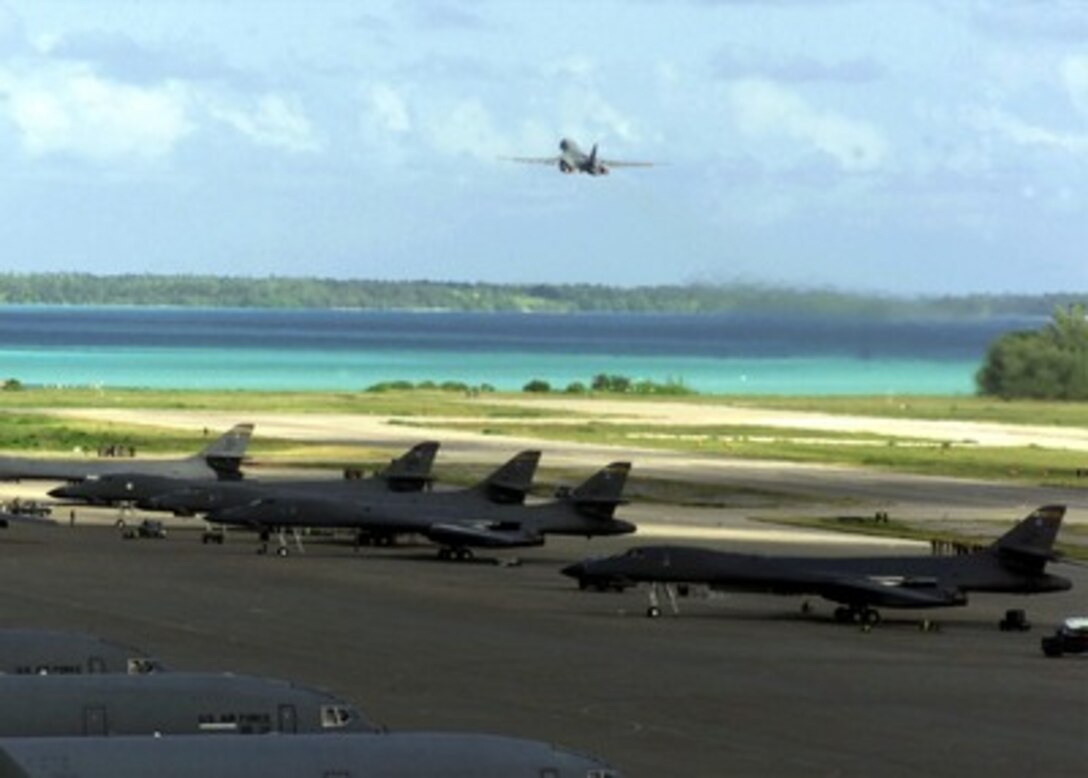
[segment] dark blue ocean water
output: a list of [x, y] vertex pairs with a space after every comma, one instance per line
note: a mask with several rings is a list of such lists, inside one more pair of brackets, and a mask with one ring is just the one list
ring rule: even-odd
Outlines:
[[865, 318], [731, 314], [712, 315], [447, 313], [226, 309], [0, 306], [0, 378], [13, 377], [30, 384], [205, 388], [357, 390], [387, 380], [455, 380], [513, 390], [538, 377], [558, 387], [604, 372], [657, 380], [679, 380], [702, 392], [802, 394], [969, 393], [989, 342], [1005, 331], [1039, 326], [1041, 320], [1022, 318], [876, 320]]

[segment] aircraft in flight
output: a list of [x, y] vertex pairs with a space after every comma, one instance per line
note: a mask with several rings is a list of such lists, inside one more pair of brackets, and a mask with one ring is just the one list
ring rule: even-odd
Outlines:
[[136, 473], [118, 473], [89, 478], [55, 488], [48, 493], [51, 497], [94, 505], [134, 505], [142, 509], [168, 511], [181, 516], [190, 516], [216, 509], [244, 505], [276, 493], [310, 493], [318, 495], [342, 494], [347, 498], [366, 490], [419, 491], [431, 484], [431, 468], [440, 443], [425, 440], [368, 478], [331, 480], [326, 479], [262, 481], [249, 478], [235, 481], [216, 481]]
[[375, 494], [356, 500], [310, 498], [262, 500], [246, 506], [208, 513], [208, 522], [259, 529], [266, 537], [273, 531], [279, 534], [279, 556], [288, 554], [283, 531], [304, 527], [348, 529], [378, 537], [417, 533], [440, 545], [439, 556], [445, 559], [469, 559], [474, 547], [500, 549], [543, 545], [547, 534], [592, 536], [626, 534], [636, 530], [632, 523], [614, 518], [615, 509], [624, 502], [621, 495], [631, 466], [628, 462], [611, 463], [578, 486], [545, 503], [524, 505], [517, 498], [525, 493], [503, 489], [492, 492], [515, 498], [497, 502], [482, 495], [479, 488], [449, 492], [395, 494]]
[[137, 649], [81, 632], [37, 629], [3, 628], [0, 632], [0, 674], [29, 675], [59, 674], [72, 675], [106, 673], [138, 674], [161, 671], [165, 668], [160, 662]]
[[231, 674], [167, 672], [137, 675], [101, 674], [69, 675], [0, 675], [0, 737], [53, 737], [95, 735], [213, 734], [318, 733], [373, 732], [378, 728], [364, 719], [355, 707], [327, 693], [279, 680]]
[[562, 569], [563, 574], [577, 579], [582, 588], [650, 584], [650, 601], [647, 616], [660, 616], [658, 590], [662, 585], [675, 611], [677, 586], [687, 584], [706, 585], [713, 590], [820, 596], [839, 604], [834, 617], [839, 621], [874, 625], [881, 619], [876, 607], [918, 609], [966, 605], [968, 592], [1035, 594], [1068, 590], [1073, 585], [1068, 579], [1045, 572], [1046, 564], [1055, 558], [1052, 549], [1065, 512], [1065, 506], [1042, 506], [987, 547], [960, 556], [876, 557], [854, 557], [840, 558], [768, 556], [725, 552], [690, 546], [641, 546], [611, 557], [585, 560]]
[[182, 459], [153, 459], [109, 458], [61, 459], [18, 457], [0, 457], [0, 480], [42, 480], [81, 481], [89, 477], [121, 473], [135, 473], [180, 478], [235, 480], [242, 477], [240, 469], [253, 429], [253, 424], [238, 424], [198, 453]]
[[552, 157], [503, 157], [509, 161], [534, 164], [555, 165], [564, 174], [583, 173], [593, 176], [607, 175], [612, 168], [625, 167], [650, 167], [656, 164], [652, 162], [611, 160], [598, 158], [598, 144], [594, 144], [591, 150], [588, 154], [582, 150], [576, 142], [568, 138], [562, 138], [559, 144], [560, 154]]
[[365, 778], [369, 776], [424, 776], [434, 778], [620, 778], [620, 772], [599, 759], [568, 751], [548, 743], [504, 736], [450, 732], [401, 732], [372, 734], [266, 736], [258, 738], [226, 734], [213, 737], [111, 737], [17, 738], [0, 741], [0, 776], [7, 778], [56, 778], [61, 774], [78, 778], [142, 778], [159, 773], [175, 778], [236, 778], [243, 775], [265, 778], [298, 778], [305, 776], [332, 778]]

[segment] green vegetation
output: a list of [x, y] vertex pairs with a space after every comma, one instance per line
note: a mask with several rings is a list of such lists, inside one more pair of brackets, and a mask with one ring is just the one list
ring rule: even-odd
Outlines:
[[[619, 375], [598, 374], [593, 378], [590, 387], [579, 381], [568, 384], [562, 391], [566, 394], [585, 395], [591, 392], [600, 394], [613, 395], [662, 396], [686, 396], [697, 395], [696, 391], [685, 386], [682, 380], [670, 379], [663, 383], [646, 379], [637, 381], [625, 376]], [[534, 378], [523, 386], [522, 391], [526, 393], [540, 394], [553, 392], [549, 381]]]
[[442, 422], [442, 428], [476, 431], [484, 434], [539, 438], [549, 440], [651, 448], [736, 458], [856, 466], [929, 475], [1011, 481], [1057, 486], [1088, 488], [1088, 481], [1076, 472], [1087, 464], [1069, 451], [1029, 447], [988, 447], [965, 443], [904, 438], [869, 434], [751, 426], [680, 428], [647, 423], [613, 423], [602, 420], [539, 424], [494, 419], [480, 422]]
[[[154, 413], [147, 414], [148, 426], [108, 424], [52, 414], [50, 410], [100, 408], [226, 412], [238, 421], [252, 420], [256, 414], [332, 413], [389, 416], [392, 423], [411, 428], [471, 430], [482, 434], [524, 436], [546, 440], [611, 444], [622, 447], [646, 447], [725, 457], [851, 465], [909, 472], [1088, 488], [1088, 478], [1077, 477], [1077, 469], [1088, 470], [1088, 454], [1035, 447], [983, 447], [967, 441], [942, 441], [861, 433], [749, 425], [680, 427], [650, 419], [617, 418], [613, 407], [594, 412], [594, 396], [634, 403], [678, 402], [695, 406], [723, 404], [922, 419], [986, 420], [998, 423], [1088, 426], [1088, 403], [1006, 402], [983, 398], [780, 398], [638, 397], [627, 394], [589, 394], [584, 412], [524, 402], [525, 394], [413, 388], [352, 393], [316, 392], [251, 392], [63, 389], [25, 388], [21, 391], [0, 392], [0, 449], [65, 454], [80, 448], [91, 451], [111, 443], [136, 446], [141, 453], [188, 453], [203, 445], [200, 437], [154, 427]], [[296, 443], [269, 440], [259, 433], [253, 440], [256, 455], [287, 461], [335, 466], [355, 460], [359, 453], [340, 446], [319, 450]]]
[[1005, 399], [1022, 398], [1061, 400], [1088, 400], [1088, 318], [1084, 304], [1079, 304], [1055, 311], [1052, 323], [1040, 330], [1012, 332], [1002, 336], [990, 346], [983, 366], [977, 374], [976, 379], [980, 393]]
[[751, 284], [699, 284], [634, 287], [610, 287], [590, 284], [514, 285], [420, 281], [389, 281], [267, 277], [255, 278], [184, 275], [97, 275], [73, 273], [15, 274], [0, 274], [0, 304], [107, 305], [163, 305], [199, 307], [285, 308], [561, 312], [715, 313], [732, 311], [836, 314], [875, 317], [918, 316], [981, 316], [1003, 314], [1047, 314], [1057, 306], [1076, 303], [1074, 295], [975, 295], [959, 297], [902, 298], [816, 289], [789, 289]]

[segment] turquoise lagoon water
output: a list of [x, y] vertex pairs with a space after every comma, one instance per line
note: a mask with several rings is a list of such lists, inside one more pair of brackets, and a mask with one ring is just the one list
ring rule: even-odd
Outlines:
[[697, 316], [612, 314], [549, 315], [330, 311], [231, 310], [0, 306], [0, 375], [36, 385], [230, 389], [358, 390], [382, 381], [455, 381], [515, 390], [534, 378], [548, 381], [557, 389], [603, 372], [659, 381], [675, 380], [704, 393], [783, 394], [970, 394], [987, 345], [1000, 333], [1036, 324], [1018, 319], [874, 321], [858, 319], [740, 315]]

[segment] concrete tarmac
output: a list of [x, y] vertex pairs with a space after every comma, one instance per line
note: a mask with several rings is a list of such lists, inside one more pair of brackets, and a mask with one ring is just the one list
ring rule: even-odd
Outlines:
[[[253, 536], [233, 534], [225, 545], [201, 545], [198, 530], [172, 527], [166, 540], [121, 540], [116, 528], [76, 525], [0, 529], [0, 625], [80, 629], [139, 646], [176, 668], [263, 674], [320, 686], [355, 702], [368, 716], [394, 729], [470, 730], [540, 738], [605, 757], [633, 776], [962, 776], [1083, 775], [1088, 753], [1088, 658], [1044, 659], [1038, 640], [1066, 615], [1088, 615], [1088, 568], [1059, 565], [1055, 570], [1076, 580], [1073, 592], [1029, 598], [977, 594], [968, 606], [924, 613], [884, 611], [885, 623], [869, 633], [832, 623], [832, 604], [816, 601], [814, 614], [801, 615], [800, 599], [744, 595], [682, 599], [680, 615], [647, 620], [645, 593], [584, 593], [557, 572], [563, 564], [590, 554], [610, 553], [639, 542], [636, 537], [604, 540], [559, 539], [521, 553], [521, 566], [438, 562], [432, 545], [354, 551], [351, 545], [315, 539], [289, 558], [256, 555]], [[1003, 633], [995, 627], [1005, 608], [1024, 607], [1035, 627], [1026, 633]], [[819, 544], [811, 553], [887, 553], [885, 546]], [[921, 616], [937, 619], [941, 630], [923, 633], [916, 625]], [[727, 547], [768, 550], [766, 541], [744, 544], [732, 539]], [[799, 548], [776, 543], [772, 551], [797, 552]]]

